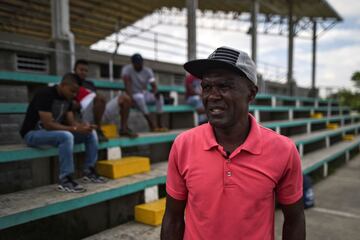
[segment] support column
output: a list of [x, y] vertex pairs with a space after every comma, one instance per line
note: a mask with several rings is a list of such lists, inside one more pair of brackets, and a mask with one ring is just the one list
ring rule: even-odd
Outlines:
[[196, 10], [198, 6], [198, 0], [187, 0], [186, 5], [187, 3], [187, 38], [188, 42], [187, 46], [188, 46], [187, 52], [188, 60], [192, 60], [196, 59], [196, 14]]
[[70, 22], [69, 14], [70, 16], [69, 7], [69, 0], [51, 0], [51, 10], [52, 32], [52, 36], [54, 44], [54, 47], [56, 51], [52, 60], [53, 66], [52, 72], [58, 75], [62, 75], [72, 70], [75, 62], [75, 43], [74, 36], [70, 29]]
[[252, 58], [255, 64], [257, 64], [257, 17], [259, 10], [259, 4], [258, 0], [253, 0], [252, 3], [253, 3], [252, 10], [251, 20], [252, 22], [252, 30], [251, 35], [252, 33], [251, 40], [251, 44], [252, 50], [251, 55], [252, 53]]
[[288, 40], [288, 72], [287, 76], [288, 86], [288, 94], [291, 96], [293, 96], [294, 92], [293, 91], [293, 54], [294, 42], [293, 44], [294, 38], [294, 30], [293, 11], [293, 0], [288, 0], [289, 8], [288, 25], [289, 23], [288, 29], [289, 27]]
[[313, 29], [312, 46], [312, 86], [311, 88], [313, 92], [315, 92], [315, 88], [316, 70], [316, 57], [317, 39], [317, 24], [316, 20], [313, 20]]

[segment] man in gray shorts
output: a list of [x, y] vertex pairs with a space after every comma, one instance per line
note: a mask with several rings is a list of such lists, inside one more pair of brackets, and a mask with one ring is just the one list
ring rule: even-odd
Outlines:
[[[79, 84], [80, 86], [79, 90], [74, 102], [74, 109], [81, 112], [82, 120], [89, 123], [94, 123], [97, 125], [114, 123], [114, 119], [120, 114], [121, 121], [119, 132], [120, 136], [137, 137], [137, 134], [128, 128], [128, 118], [131, 105], [131, 98], [124, 94], [118, 95], [107, 103], [104, 97], [96, 92], [96, 88], [92, 81], [86, 80], [88, 72], [88, 61], [80, 59], [75, 63], [74, 70], [76, 75], [77, 74], [80, 80]], [[107, 140], [100, 128], [96, 130], [100, 140]]]
[[[131, 60], [132, 64], [129, 64], [123, 67], [121, 76], [125, 83], [126, 91], [131, 98], [136, 107], [143, 113], [145, 118], [147, 121], [151, 131], [166, 131], [167, 129], [162, 127], [162, 116], [164, 101], [163, 97], [157, 90], [157, 85], [155, 81], [154, 73], [149, 67], [143, 66], [143, 57], [137, 53], [131, 56]], [[157, 124], [151, 119], [147, 105], [147, 104], [156, 106], [157, 120]], [[147, 90], [149, 83], [151, 86], [151, 92]]]

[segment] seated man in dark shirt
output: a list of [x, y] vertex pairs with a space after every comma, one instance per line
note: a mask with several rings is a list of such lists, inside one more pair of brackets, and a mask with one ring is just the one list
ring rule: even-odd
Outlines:
[[84, 173], [83, 182], [104, 183], [106, 179], [97, 175], [94, 168], [97, 160], [98, 144], [97, 136], [94, 130], [97, 126], [84, 123], [80, 123], [75, 120], [72, 110], [72, 100], [79, 91], [78, 78], [75, 74], [68, 73], [63, 78], [60, 84], [52, 87], [46, 87], [38, 90], [29, 105], [20, 133], [29, 146], [34, 147], [48, 145], [54, 146], [59, 148], [59, 165], [60, 169], [58, 190], [64, 192], [83, 192], [87, 190], [84, 187], [74, 181], [71, 176], [74, 171], [73, 152], [74, 143], [85, 143], [86, 155], [83, 171]]

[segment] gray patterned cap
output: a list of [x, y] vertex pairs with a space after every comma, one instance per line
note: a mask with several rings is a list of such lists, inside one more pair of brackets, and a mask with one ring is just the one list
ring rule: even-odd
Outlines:
[[257, 77], [256, 66], [252, 59], [250, 58], [248, 54], [242, 51], [227, 47], [224, 46], [216, 49], [207, 59], [203, 59], [193, 60], [186, 63], [184, 65], [185, 70], [193, 75], [198, 78], [202, 79], [205, 73], [212, 69], [227, 69], [236, 72], [244, 74], [251, 82], [257, 85]]

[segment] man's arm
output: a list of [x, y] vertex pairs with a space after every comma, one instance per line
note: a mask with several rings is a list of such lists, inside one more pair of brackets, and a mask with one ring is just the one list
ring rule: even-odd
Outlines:
[[165, 213], [162, 224], [161, 233], [161, 240], [181, 240], [183, 239], [185, 227], [184, 214], [186, 204], [186, 200], [177, 200], [173, 198], [169, 195], [167, 195], [166, 202], [166, 208]]
[[124, 81], [125, 86], [125, 90], [128, 95], [132, 98], [132, 89], [131, 82], [132, 82], [131, 78], [127, 75], [123, 75], [122, 77]]
[[76, 129], [72, 126], [69, 126], [59, 123], [54, 120], [53, 115], [51, 112], [41, 111], [39, 111], [39, 117], [42, 123], [43, 127], [47, 130], [61, 130], [74, 132], [75, 130]]
[[151, 90], [154, 95], [155, 95], [159, 92], [158, 91], [157, 85], [155, 81], [154, 81], [150, 83], [151, 87]]
[[285, 205], [281, 205], [281, 208], [284, 216], [283, 233], [283, 240], [305, 240], [305, 219], [303, 202], [303, 198], [301, 198], [301, 199], [294, 203], [295, 204]]
[[[69, 126], [59, 123], [54, 120], [53, 115], [51, 112], [39, 111], [39, 116], [44, 128], [47, 130], [60, 130], [74, 132], [84, 133], [88, 133], [92, 131], [92, 130], [91, 126], [81, 126], [83, 125], [77, 126], [73, 125]], [[67, 115], [69, 114], [73, 114], [72, 112], [68, 112]]]

